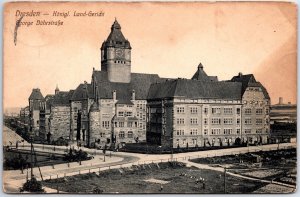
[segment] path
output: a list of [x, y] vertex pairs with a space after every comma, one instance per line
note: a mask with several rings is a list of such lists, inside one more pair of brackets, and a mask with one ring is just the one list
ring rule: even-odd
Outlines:
[[[112, 152], [112, 157], [110, 158], [106, 155], [106, 162], [103, 161], [104, 156], [103, 155], [102, 150], [89, 149], [81, 146], [82, 150], [94, 155], [96, 156], [93, 160], [83, 161], [81, 166], [77, 162], [71, 163], [69, 168], [66, 164], [61, 164], [55, 165], [55, 168], [48, 166], [41, 167], [42, 174], [44, 179], [68, 176], [70, 176], [81, 173], [98, 172], [96, 171], [126, 167], [130, 167], [133, 165], [137, 165], [145, 163], [155, 163], [171, 161], [171, 160], [188, 162], [189, 159], [196, 158], [209, 157], [238, 154], [251, 152], [275, 150], [280, 149], [284, 149], [292, 147], [297, 147], [297, 143], [285, 143], [283, 144], [272, 144], [260, 146], [256, 146], [224, 149], [182, 153], [172, 154], [144, 154], [120, 152]], [[26, 172], [22, 175], [19, 169], [15, 171], [3, 171], [4, 190], [11, 192], [18, 192], [18, 188], [26, 181]], [[70, 147], [60, 146], [61, 147], [56, 146], [54, 152], [54, 145], [33, 144], [36, 151], [45, 151], [49, 153], [61, 153]], [[16, 133], [4, 126], [3, 138], [5, 138], [5, 143], [9, 143], [9, 141], [20, 140]], [[23, 143], [17, 148], [24, 149], [30, 149], [30, 145], [26, 142]], [[40, 178], [37, 168], [34, 168], [34, 173], [37, 178]], [[213, 168], [216, 170], [224, 171], [224, 168]], [[208, 166], [201, 166], [202, 168], [206, 168]], [[110, 154], [109, 150], [106, 154]]]

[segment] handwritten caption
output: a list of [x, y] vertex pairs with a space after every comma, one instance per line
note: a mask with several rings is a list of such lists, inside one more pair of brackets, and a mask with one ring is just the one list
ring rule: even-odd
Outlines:
[[63, 26], [66, 21], [67, 18], [74, 17], [80, 18], [81, 17], [102, 17], [105, 15], [104, 11], [100, 10], [101, 11], [93, 11], [89, 10], [85, 11], [53, 11], [49, 12], [41, 11], [33, 11], [35, 10], [28, 11], [16, 10], [15, 16], [17, 19], [22, 18], [21, 22], [20, 20], [19, 22], [19, 26], [29, 27], [34, 26]]

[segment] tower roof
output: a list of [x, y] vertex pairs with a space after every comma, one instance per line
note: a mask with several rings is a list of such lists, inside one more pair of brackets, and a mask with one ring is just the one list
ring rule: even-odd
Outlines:
[[104, 49], [106, 47], [116, 47], [127, 48], [131, 49], [130, 43], [124, 36], [121, 30], [121, 27], [117, 20], [116, 18], [112, 26], [111, 27], [111, 31], [107, 39], [103, 43], [101, 49]]
[[29, 100], [44, 100], [44, 98], [42, 94], [43, 93], [41, 93], [39, 88], [35, 88], [37, 89], [33, 89], [31, 94], [29, 98]]
[[205, 72], [203, 69], [203, 66], [201, 62], [198, 66], [198, 68], [196, 72], [193, 76], [192, 79], [194, 80], [207, 81], [211, 81], [209, 77]]

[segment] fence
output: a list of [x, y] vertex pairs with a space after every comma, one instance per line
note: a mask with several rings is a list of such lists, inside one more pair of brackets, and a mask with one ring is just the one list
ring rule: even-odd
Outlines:
[[[47, 180], [51, 179], [62, 178], [69, 176], [73, 176], [75, 175], [100, 172], [112, 169], [127, 168], [131, 168], [138, 165], [145, 165], [154, 163], [173, 162], [187, 161], [193, 159], [208, 157], [212, 157], [230, 155], [235, 155], [247, 153], [251, 152], [268, 151], [276, 150], [281, 149], [285, 149], [296, 148], [296, 143], [295, 145], [287, 144], [281, 144], [276, 147], [248, 147], [248, 149], [244, 150], [225, 149], [221, 151], [219, 150], [211, 151], [211, 153], [205, 153], [205, 152], [194, 155], [195, 152], [191, 153], [192, 155], [186, 155], [190, 153], [182, 153], [177, 155], [173, 154], [169, 154], [170, 158], [167, 158], [151, 160], [138, 161], [122, 164], [115, 164], [104, 166], [98, 163], [93, 165], [92, 163], [88, 166], [79, 164], [78, 167], [82, 165], [81, 169], [78, 169], [71, 172], [56, 173], [46, 172], [43, 173], [43, 180]], [[57, 164], [58, 165], [65, 165], [69, 168], [71, 166], [76, 165], [74, 162], [73, 163]], [[35, 177], [39, 180], [41, 180], [40, 174]], [[51, 167], [55, 169], [56, 164]], [[113, 155], [118, 156], [118, 153]], [[179, 156], [183, 154], [185, 156]], [[167, 154], [163, 156], [168, 156]]]

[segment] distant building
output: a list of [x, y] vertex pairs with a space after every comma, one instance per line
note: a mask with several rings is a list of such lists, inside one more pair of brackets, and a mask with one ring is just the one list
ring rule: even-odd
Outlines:
[[271, 124], [274, 124], [275, 122], [282, 123], [296, 123], [297, 121], [297, 105], [295, 104], [291, 104], [290, 102], [286, 103], [283, 102], [283, 98], [281, 97], [280, 96], [279, 101], [277, 104], [271, 106], [270, 111], [270, 118]]
[[101, 47], [101, 71], [93, 69], [91, 83], [85, 82], [77, 86], [74, 90], [63, 92], [56, 87], [54, 95], [48, 95], [44, 98], [38, 88], [34, 89], [29, 99], [29, 107], [32, 121], [31, 128], [39, 130], [38, 134], [45, 139], [51, 136], [51, 140], [55, 140], [61, 137], [73, 141], [78, 141], [87, 146], [104, 145], [118, 146], [124, 143], [134, 143], [144, 141], [150, 143], [168, 147], [219, 146], [231, 145], [235, 143], [246, 142], [253, 143], [257, 142], [266, 143], [269, 135], [269, 111], [270, 99], [268, 93], [261, 83], [257, 82], [253, 75], [244, 75], [240, 74], [227, 81], [218, 81], [218, 76], [208, 76], [204, 71], [201, 62], [192, 79], [172, 79], [162, 78], [155, 74], [131, 73], [131, 44], [122, 34], [120, 24], [115, 20], [111, 28], [111, 32]]
[[29, 106], [24, 107], [26, 108], [21, 108], [20, 113], [20, 126], [21, 128], [26, 130], [27, 131], [29, 130], [30, 122], [30, 115]]
[[[32, 132], [32, 135], [35, 136], [39, 136], [40, 120], [40, 109], [45, 103], [45, 99], [42, 94], [39, 88], [35, 88], [37, 89], [33, 89], [31, 94], [29, 97], [29, 108], [30, 126], [30, 132]], [[44, 121], [43, 118], [42, 121]]]

